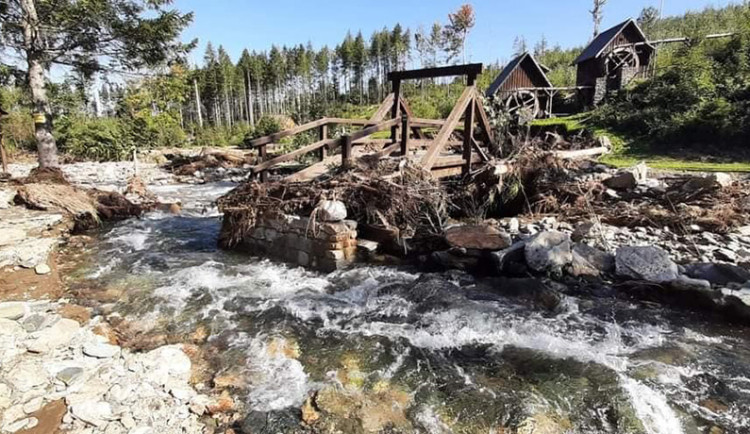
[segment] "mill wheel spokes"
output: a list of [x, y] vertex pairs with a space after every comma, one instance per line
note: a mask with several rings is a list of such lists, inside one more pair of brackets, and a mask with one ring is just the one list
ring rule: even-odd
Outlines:
[[518, 116], [523, 113], [529, 115], [533, 118], [537, 118], [540, 112], [540, 102], [535, 92], [526, 90], [522, 90], [512, 94], [506, 101], [506, 111], [513, 116]]
[[635, 47], [620, 47], [611, 52], [607, 57], [606, 66], [608, 75], [612, 75], [614, 74], [623, 68], [636, 68], [640, 66], [640, 60], [637, 54]]

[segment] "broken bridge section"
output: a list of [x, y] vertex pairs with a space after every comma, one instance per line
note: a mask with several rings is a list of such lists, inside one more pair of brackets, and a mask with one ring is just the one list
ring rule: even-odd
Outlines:
[[[483, 64], [469, 64], [448, 67], [392, 72], [388, 75], [393, 91], [382, 103], [370, 119], [323, 118], [288, 130], [253, 140], [249, 144], [250, 148], [257, 150], [260, 162], [251, 168], [252, 174], [262, 182], [267, 182], [271, 173], [308, 154], [317, 154], [317, 162], [286, 177], [285, 182], [308, 182], [330, 174], [334, 170], [352, 168], [356, 160], [363, 159], [407, 158], [418, 163], [435, 177], [440, 178], [469, 173], [473, 165], [489, 161], [485, 148], [492, 142], [492, 130], [475, 83], [483, 68]], [[443, 120], [416, 118], [402, 92], [402, 82], [409, 80], [439, 78], [453, 76], [466, 76], [466, 86], [447, 119]], [[276, 155], [269, 155], [269, 149], [279, 148], [279, 140], [317, 129], [319, 137], [318, 141], [287, 153]], [[337, 125], [362, 128], [337, 138], [329, 138], [330, 128]], [[372, 136], [383, 131], [390, 131], [390, 139], [377, 139]], [[437, 134], [430, 138], [426, 130], [436, 130]]]

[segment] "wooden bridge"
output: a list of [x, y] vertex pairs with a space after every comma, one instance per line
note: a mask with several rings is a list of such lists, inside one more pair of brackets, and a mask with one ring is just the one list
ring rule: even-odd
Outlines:
[[[393, 72], [388, 75], [393, 90], [370, 119], [323, 118], [285, 131], [252, 140], [248, 145], [259, 152], [260, 162], [252, 168], [252, 173], [263, 182], [268, 181], [270, 172], [280, 169], [284, 165], [308, 154], [316, 154], [319, 161], [283, 179], [293, 182], [304, 182], [313, 180], [328, 173], [336, 167], [351, 167], [356, 159], [367, 156], [384, 159], [393, 157], [406, 158], [418, 163], [438, 178], [470, 173], [472, 166], [489, 160], [484, 148], [493, 141], [492, 130], [482, 103], [482, 98], [476, 87], [476, 80], [483, 69], [482, 63], [447, 67]], [[466, 86], [447, 119], [443, 120], [424, 119], [415, 117], [402, 93], [402, 82], [408, 80], [443, 77], [466, 76]], [[318, 130], [318, 141], [281, 155], [269, 155], [269, 147], [276, 148], [281, 139], [294, 136], [312, 130]], [[329, 138], [330, 126], [342, 125], [361, 128], [349, 134], [336, 138]], [[373, 134], [390, 130], [390, 139], [372, 139]], [[434, 138], [428, 138], [427, 129], [438, 131]], [[457, 131], [463, 119], [463, 128], [461, 132]]]

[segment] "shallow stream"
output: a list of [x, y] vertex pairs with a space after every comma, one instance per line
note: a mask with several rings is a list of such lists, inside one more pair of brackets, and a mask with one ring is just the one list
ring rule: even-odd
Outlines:
[[[575, 288], [567, 291], [561, 307], [551, 312], [522, 299], [503, 296], [492, 283], [453, 273], [424, 276], [410, 269], [366, 267], [325, 275], [216, 249], [220, 217], [209, 203], [232, 186], [216, 185], [154, 187], [156, 194], [181, 200], [185, 208], [181, 217], [158, 213], [105, 228], [99, 242], [77, 272], [76, 284], [125, 290], [114, 311], [144, 327], [189, 334], [201, 326], [209, 331], [208, 341], [217, 375], [233, 375], [249, 385], [240, 395], [247, 408], [247, 417], [240, 427], [250, 432], [315, 432], [333, 423], [340, 432], [511, 433], [750, 433], [750, 334], [747, 329], [710, 323], [700, 315], [614, 299], [606, 292]], [[317, 390], [315, 407], [332, 418], [303, 429], [299, 410]]]

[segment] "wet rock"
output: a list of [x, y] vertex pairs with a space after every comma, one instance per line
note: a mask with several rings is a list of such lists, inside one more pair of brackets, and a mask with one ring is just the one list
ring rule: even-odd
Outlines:
[[715, 285], [727, 285], [731, 283], [736, 283], [741, 284], [750, 281], [750, 271], [744, 269], [738, 266], [727, 264], [700, 263], [686, 266], [686, 274], [692, 278], [706, 280]]
[[347, 218], [347, 212], [346, 205], [340, 201], [322, 201], [318, 204], [317, 219], [322, 222], [341, 222]]
[[584, 244], [576, 244], [573, 248], [572, 253], [571, 274], [578, 277], [585, 276], [597, 277], [603, 274], [612, 273], [615, 269], [615, 260], [614, 256], [610, 254]]
[[24, 316], [28, 310], [28, 308], [25, 303], [19, 302], [5, 302], [0, 304], [0, 319], [18, 320]]
[[569, 235], [559, 232], [542, 232], [526, 242], [525, 249], [525, 255], [526, 261], [530, 268], [538, 272], [547, 272], [560, 274], [563, 268], [572, 263], [572, 245]]
[[59, 347], [66, 346], [80, 329], [79, 323], [75, 321], [63, 318], [51, 326], [38, 332], [36, 339], [30, 343], [27, 347], [30, 352], [39, 353], [44, 353]]
[[711, 291], [711, 284], [708, 280], [690, 278], [685, 276], [679, 276], [678, 278], [670, 282], [670, 286], [671, 286], [675, 289], [685, 291]]
[[659, 247], [651, 246], [643, 247], [621, 247], [617, 250], [615, 259], [616, 265], [616, 272], [619, 277], [629, 279], [642, 280], [659, 283], [672, 281], [678, 278], [679, 274], [677, 265], [671, 259], [668, 253]]
[[446, 240], [451, 247], [477, 250], [499, 250], [507, 248], [511, 245], [511, 238], [508, 234], [493, 226], [487, 225], [465, 225], [463, 226], [457, 226], [450, 228], [445, 231], [445, 236]]
[[490, 253], [490, 257], [497, 273], [501, 275], [507, 273], [510, 269], [512, 263], [522, 263], [525, 259], [525, 242], [518, 242], [510, 247], [500, 251]]
[[563, 299], [562, 295], [554, 286], [551, 282], [536, 278], [497, 278], [487, 280], [491, 291], [506, 297], [516, 297], [530, 301], [540, 307], [549, 311], [556, 311]]
[[445, 270], [454, 270], [471, 271], [475, 270], [479, 267], [480, 259], [480, 255], [472, 255], [464, 249], [456, 248], [446, 251], [433, 252], [430, 256], [431, 262], [440, 269]]

